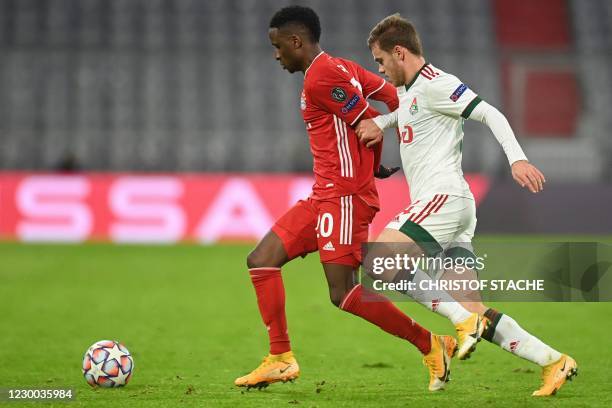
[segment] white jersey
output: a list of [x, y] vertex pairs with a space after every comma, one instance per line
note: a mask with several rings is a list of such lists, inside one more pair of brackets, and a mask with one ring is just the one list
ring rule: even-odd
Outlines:
[[409, 84], [398, 88], [399, 108], [394, 112], [373, 119], [381, 129], [397, 126], [400, 136], [400, 151], [403, 170], [410, 188], [411, 202], [438, 194], [444, 194], [469, 198], [474, 198], [464, 177], [461, 165], [462, 159], [463, 123], [481, 100], [477, 95], [456, 77], [426, 63]]

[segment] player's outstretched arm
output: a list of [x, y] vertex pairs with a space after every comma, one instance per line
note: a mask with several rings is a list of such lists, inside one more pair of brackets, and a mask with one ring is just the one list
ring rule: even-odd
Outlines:
[[511, 166], [512, 174], [513, 178], [521, 187], [526, 188], [533, 193], [536, 193], [543, 190], [543, 185], [545, 182], [545, 178], [541, 171], [535, 166], [528, 162], [527, 158], [519, 144], [506, 118], [498, 109], [483, 101], [481, 101], [470, 114], [469, 118], [483, 123], [489, 127], [495, 137], [502, 147], [506, 155]]

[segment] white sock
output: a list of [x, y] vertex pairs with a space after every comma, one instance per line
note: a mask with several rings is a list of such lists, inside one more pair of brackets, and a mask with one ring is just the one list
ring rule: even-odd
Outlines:
[[532, 335], [519, 326], [515, 320], [503, 313], [495, 329], [492, 341], [503, 349], [541, 366], [546, 366], [562, 358], [560, 353], [544, 343], [536, 337]]
[[417, 268], [412, 280], [416, 285], [417, 290], [404, 292], [416, 301], [430, 310], [448, 318], [453, 324], [457, 324], [467, 319], [472, 315], [460, 303], [454, 300], [448, 292], [440, 290], [419, 290], [420, 281], [432, 281], [432, 278], [424, 272]]

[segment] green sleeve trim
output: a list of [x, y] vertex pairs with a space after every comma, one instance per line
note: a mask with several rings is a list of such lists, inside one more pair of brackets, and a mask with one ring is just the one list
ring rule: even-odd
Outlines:
[[421, 226], [411, 221], [407, 221], [400, 227], [399, 231], [411, 238], [425, 253], [429, 257], [435, 256], [443, 250], [442, 246], [436, 241], [434, 237], [430, 234]]
[[468, 119], [472, 112], [475, 108], [482, 100], [479, 96], [476, 96], [467, 106], [461, 114], [461, 115], [464, 119]]

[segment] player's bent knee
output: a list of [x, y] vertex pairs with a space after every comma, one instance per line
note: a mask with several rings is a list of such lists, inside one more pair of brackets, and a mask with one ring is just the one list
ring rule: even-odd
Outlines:
[[276, 254], [267, 252], [262, 250], [256, 247], [247, 257], [246, 263], [249, 269], [254, 268], [277, 267], [281, 267], [285, 263], [284, 259]]
[[277, 235], [270, 231], [257, 245], [249, 254], [246, 260], [248, 268], [275, 267], [282, 267], [287, 261], [287, 255], [281, 240]]
[[333, 305], [337, 307], [340, 307], [348, 292], [347, 290], [335, 289], [330, 289], [330, 299]]
[[330, 299], [333, 305], [339, 308], [344, 298], [344, 296], [340, 296], [330, 293]]
[[247, 260], [246, 260], [248, 268], [251, 268], [264, 267], [262, 264], [262, 257], [261, 257], [257, 248], [255, 248], [255, 249], [251, 251], [247, 257]]
[[264, 250], [258, 246], [250, 252], [247, 258], [247, 264], [248, 268], [279, 267], [283, 265], [282, 264], [273, 253]]

